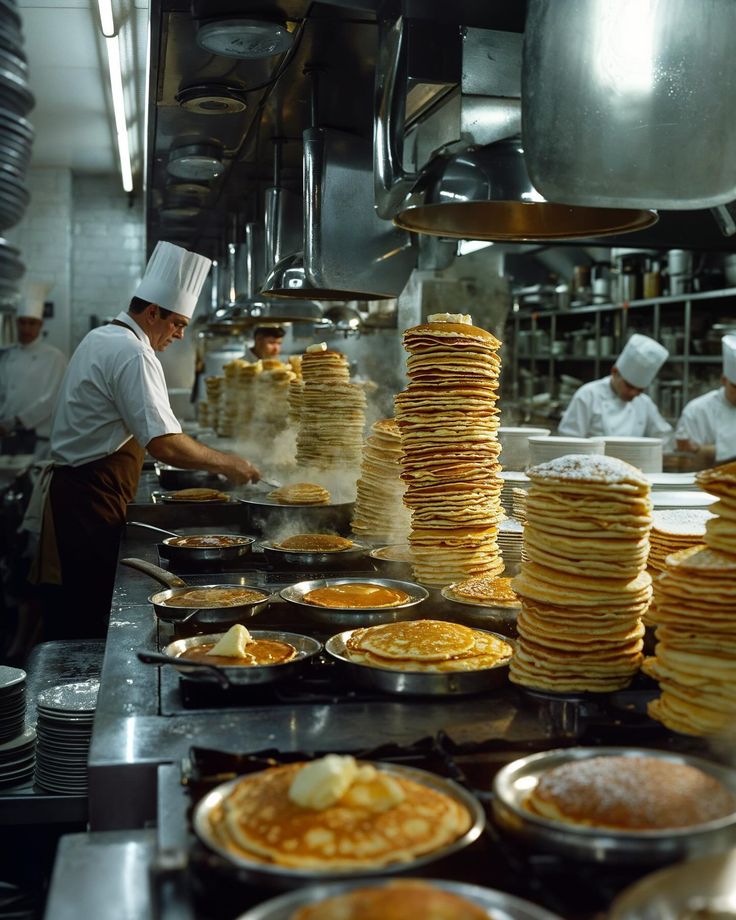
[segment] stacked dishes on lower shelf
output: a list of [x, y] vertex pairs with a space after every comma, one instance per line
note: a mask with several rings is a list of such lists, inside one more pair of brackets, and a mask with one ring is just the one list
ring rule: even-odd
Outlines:
[[663, 442], [660, 438], [640, 437], [613, 437], [605, 436], [605, 455], [615, 457], [631, 464], [645, 473], [656, 474], [662, 472], [663, 452]]
[[535, 436], [529, 438], [529, 464], [533, 466], [556, 459], [560, 457], [573, 454], [580, 455], [601, 455], [605, 453], [605, 443], [602, 437], [583, 438], [559, 436]]
[[6, 666], [0, 666], [0, 788], [16, 785], [27, 781], [33, 774], [35, 755], [35, 731], [25, 728], [26, 708], [26, 672], [20, 669]]
[[88, 784], [87, 761], [100, 682], [96, 678], [83, 681], [57, 685], [39, 693], [37, 701], [37, 733], [38, 737], [35, 782], [38, 787], [50, 792], [73, 795], [86, 795]]

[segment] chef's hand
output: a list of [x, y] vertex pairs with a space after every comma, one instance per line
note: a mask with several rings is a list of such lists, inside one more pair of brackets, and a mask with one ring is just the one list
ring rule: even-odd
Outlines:
[[257, 482], [260, 478], [260, 472], [255, 466], [245, 459], [233, 455], [231, 458], [232, 466], [225, 474], [229, 480], [236, 484], [252, 482]]

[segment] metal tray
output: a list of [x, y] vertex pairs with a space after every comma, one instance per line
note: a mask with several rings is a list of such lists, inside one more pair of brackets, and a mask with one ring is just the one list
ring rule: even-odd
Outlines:
[[620, 747], [578, 748], [554, 750], [519, 759], [504, 767], [495, 777], [493, 787], [493, 809], [495, 820], [503, 829], [520, 837], [535, 847], [587, 862], [629, 864], [660, 864], [720, 851], [736, 842], [736, 812], [724, 818], [687, 828], [670, 828], [657, 831], [622, 832], [606, 829], [577, 826], [540, 817], [528, 811], [523, 803], [544, 772], [570, 761], [605, 756], [652, 757], [696, 767], [720, 781], [736, 795], [736, 771], [693, 756], [652, 749]]
[[[368, 688], [396, 694], [435, 695], [458, 695], [484, 692], [506, 683], [510, 658], [490, 668], [477, 671], [451, 672], [395, 671], [353, 661], [346, 653], [346, 644], [354, 630], [347, 630], [331, 637], [325, 644], [325, 650], [349, 672], [355, 683]], [[498, 633], [490, 633], [513, 647], [514, 643]]]
[[403, 561], [383, 559], [375, 554], [386, 547], [386, 543], [382, 545], [372, 550], [368, 554], [377, 570], [387, 577], [402, 579], [412, 576], [413, 572], [411, 561]]
[[464, 848], [476, 840], [482, 832], [485, 824], [485, 814], [479, 801], [462, 787], [450, 780], [420, 769], [392, 764], [368, 761], [382, 771], [415, 781], [451, 797], [466, 807], [471, 816], [471, 826], [461, 837], [446, 846], [412, 860], [364, 870], [354, 868], [321, 872], [311, 869], [299, 869], [251, 860], [246, 856], [233, 853], [221, 846], [211, 833], [208, 819], [211, 812], [230, 792], [239, 780], [235, 779], [218, 786], [203, 797], [195, 807], [193, 815], [193, 825], [195, 832], [202, 842], [239, 870], [239, 876], [245, 880], [270, 887], [291, 888], [303, 885], [308, 881], [382, 876], [415, 871], [420, 867], [433, 863]]
[[289, 679], [301, 671], [305, 664], [322, 650], [322, 644], [313, 638], [296, 633], [274, 630], [249, 630], [251, 636], [257, 640], [270, 640], [288, 643], [295, 647], [297, 652], [296, 657], [285, 663], [255, 667], [241, 666], [213, 665], [212, 670], [201, 668], [188, 668], [185, 660], [179, 661], [179, 656], [189, 648], [218, 641], [224, 633], [201, 635], [173, 641], [163, 649], [163, 653], [172, 659], [172, 665], [188, 677], [210, 683], [219, 683], [215, 675], [215, 670], [224, 673], [230, 685], [251, 685], [273, 683]]
[[493, 606], [477, 602], [456, 600], [449, 592], [451, 585], [441, 588], [440, 595], [454, 609], [453, 613], [457, 612], [457, 617], [469, 625], [497, 630], [512, 638], [516, 638], [518, 634], [516, 625], [521, 606]]
[[319, 503], [305, 504], [301, 503], [291, 504], [280, 502], [269, 497], [268, 492], [258, 492], [257, 494], [251, 495], [238, 495], [237, 500], [245, 504], [266, 508], [276, 508], [289, 509], [292, 511], [301, 509], [338, 508], [352, 508], [354, 501], [348, 502], [341, 502], [331, 501]]
[[[233, 501], [232, 497], [202, 500], [186, 499], [177, 499], [172, 492], [161, 491], [155, 490], [152, 495], [156, 501], [168, 504], [179, 505], [210, 505], [215, 504], [219, 505], [226, 504]], [[219, 486], [217, 487], [218, 491], [223, 491]]]
[[[412, 877], [413, 881], [423, 881], [443, 890], [463, 897], [487, 911], [494, 920], [561, 920], [557, 916], [530, 902], [503, 892], [471, 884], [439, 879], [416, 879]], [[354, 889], [384, 885], [386, 879], [370, 879], [359, 882], [353, 881], [316, 884], [271, 899], [241, 914], [236, 920], [291, 920], [296, 910], [301, 907], [322, 902], [327, 899]]]
[[261, 545], [265, 555], [268, 560], [279, 566], [300, 568], [303, 570], [311, 567], [328, 568], [336, 570], [348, 568], [350, 564], [365, 557], [368, 548], [354, 541], [352, 546], [340, 551], [327, 552], [286, 550], [277, 546], [271, 541], [262, 541]]
[[700, 917], [711, 917], [715, 920], [724, 920], [736, 916], [736, 848], [720, 854], [698, 858], [651, 874], [632, 885], [615, 898], [607, 915], [610, 920], [695, 920]]
[[[327, 578], [300, 582], [280, 590], [281, 597], [288, 602], [299, 606], [304, 615], [316, 623], [339, 628], [351, 628], [412, 619], [417, 617], [416, 607], [429, 597], [426, 589], [413, 583], [373, 577], [346, 577], [342, 578]], [[317, 588], [350, 583], [367, 583], [402, 590], [410, 595], [410, 600], [401, 605], [382, 608], [332, 608], [320, 607], [306, 602], [302, 599], [306, 593]]]

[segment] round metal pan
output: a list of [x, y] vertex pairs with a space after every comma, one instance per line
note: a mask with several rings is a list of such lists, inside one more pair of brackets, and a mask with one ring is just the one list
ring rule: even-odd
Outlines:
[[353, 514], [354, 502], [334, 502], [310, 505], [299, 504], [289, 505], [277, 502], [269, 498], [266, 492], [255, 490], [253, 494], [238, 495], [236, 499], [247, 507], [249, 518], [249, 529], [265, 534], [281, 531], [285, 527], [293, 528], [297, 527], [305, 532], [335, 532], [341, 534], [350, 534], [350, 524]]
[[[232, 497], [204, 499], [185, 499], [177, 498], [174, 493], [165, 492], [161, 492], [157, 494], [158, 500], [166, 504], [181, 505], [222, 505], [227, 504], [232, 501]], [[207, 486], [203, 488], [216, 488], [220, 491], [223, 491], [216, 486], [211, 487]]]
[[[396, 671], [372, 666], [354, 661], [347, 656], [346, 645], [354, 630], [348, 630], [331, 637], [325, 644], [325, 651], [338, 661], [341, 667], [350, 673], [351, 679], [359, 686], [394, 694], [407, 695], [457, 695], [481, 693], [507, 683], [509, 659], [499, 663], [493, 667], [475, 671], [437, 672], [409, 671]], [[490, 633], [505, 642], [514, 647], [507, 637], [496, 633]]]
[[[413, 583], [373, 577], [345, 577], [320, 579], [300, 582], [281, 590], [280, 595], [285, 600], [300, 607], [304, 615], [314, 622], [334, 628], [354, 628], [417, 618], [418, 614], [416, 609], [428, 596], [427, 590]], [[368, 583], [401, 590], [409, 594], [410, 600], [401, 605], [382, 608], [330, 608], [315, 606], [304, 601], [304, 595], [317, 588], [349, 583]]]
[[374, 566], [384, 577], [395, 578], [400, 580], [404, 579], [411, 578], [413, 573], [411, 561], [406, 561], [390, 560], [382, 558], [376, 554], [382, 550], [388, 548], [385, 544], [381, 546], [373, 549], [368, 553]]
[[292, 888], [303, 885], [309, 881], [351, 878], [362, 878], [414, 872], [420, 867], [433, 863], [468, 846], [479, 837], [485, 824], [485, 814], [479, 801], [459, 785], [452, 781], [423, 770], [393, 764], [368, 761], [378, 769], [391, 775], [396, 775], [417, 782], [451, 797], [463, 805], [470, 812], [471, 826], [461, 837], [451, 843], [432, 852], [405, 862], [398, 862], [385, 866], [362, 870], [354, 868], [321, 872], [313, 869], [301, 869], [281, 866], [271, 863], [257, 862], [248, 858], [246, 854], [236, 854], [221, 846], [210, 830], [209, 817], [212, 811], [230, 792], [239, 780], [235, 779], [218, 786], [202, 798], [195, 808], [193, 816], [193, 825], [196, 834], [205, 845], [222, 856], [227, 862], [237, 868], [242, 879], [269, 887]]
[[521, 605], [509, 606], [495, 606], [469, 601], [461, 601], [455, 598], [450, 591], [451, 585], [441, 588], [440, 594], [457, 616], [466, 624], [499, 631], [505, 636], [516, 638], [518, 634], [516, 623], [518, 615], [521, 609]]
[[354, 541], [352, 547], [339, 551], [330, 552], [286, 550], [277, 546], [271, 541], [262, 541], [261, 545], [266, 559], [278, 567], [308, 569], [314, 567], [338, 570], [347, 568], [353, 563], [365, 557], [368, 548]]
[[618, 756], [632, 757], [645, 756], [693, 766], [714, 777], [736, 794], [736, 771], [693, 756], [651, 749], [634, 749], [627, 747], [574, 747], [549, 751], [519, 759], [507, 765], [496, 775], [493, 785], [493, 810], [496, 821], [502, 828], [537, 848], [582, 861], [609, 864], [661, 864], [724, 850], [736, 842], [736, 812], [724, 818], [685, 828], [671, 828], [655, 831], [624, 832], [585, 826], [578, 826], [543, 818], [527, 811], [524, 802], [544, 772], [567, 762], [595, 757]]
[[611, 920], [695, 920], [701, 919], [722, 920], [736, 916], [736, 849], [730, 849], [724, 853], [695, 859], [652, 873], [626, 889], [614, 899], [607, 916]]
[[229, 491], [234, 487], [226, 477], [201, 470], [175, 468], [165, 464], [158, 463], [154, 466], [162, 490], [173, 491], [193, 487], [214, 488], [220, 491]]
[[[441, 879], [422, 879], [412, 877], [411, 881], [420, 881], [446, 892], [462, 897], [486, 911], [488, 916], [501, 920], [561, 920], [561, 918], [530, 902], [498, 890], [485, 888], [477, 885]], [[387, 884], [385, 879], [368, 879], [361, 881], [336, 882], [310, 885], [289, 893], [272, 898], [240, 915], [236, 920], [290, 920], [299, 908], [314, 904], [319, 904], [330, 898], [347, 893], [357, 888], [377, 887]]]
[[[228, 626], [260, 614], [278, 595], [270, 595], [260, 587], [248, 584], [236, 579], [209, 585], [192, 585], [175, 575], [147, 561], [133, 558], [121, 559], [121, 564], [134, 568], [148, 575], [168, 587], [149, 596], [148, 600], [153, 606], [155, 614], [160, 620], [176, 624], [186, 621], [203, 627]], [[225, 607], [175, 607], [167, 606], [168, 600], [192, 588], [220, 588], [233, 586], [249, 587], [263, 595], [262, 600]]]
[[239, 686], [268, 684], [287, 680], [297, 675], [309, 661], [321, 652], [322, 644], [313, 638], [296, 633], [274, 630], [249, 630], [251, 636], [257, 640], [270, 640], [288, 643], [295, 647], [297, 654], [292, 660], [279, 664], [255, 667], [243, 666], [212, 665], [205, 669], [191, 668], [185, 659], [180, 659], [181, 654], [192, 647], [216, 642], [222, 637], [223, 633], [203, 635], [173, 641], [163, 649], [163, 654], [169, 657], [172, 665], [185, 675], [205, 682], [218, 683], [214, 672], [224, 673], [229, 684]]
[[[255, 541], [254, 537], [234, 533], [178, 534], [143, 522], [131, 521], [127, 526], [134, 526], [154, 531], [168, 536], [157, 544], [160, 558], [179, 565], [186, 565], [190, 563], [199, 565], [226, 562], [230, 562], [250, 554]], [[202, 547], [178, 545], [174, 542], [184, 536], [189, 537], [199, 536], [206, 537], [224, 537], [237, 538], [239, 542], [235, 545], [225, 546], [208, 546]]]

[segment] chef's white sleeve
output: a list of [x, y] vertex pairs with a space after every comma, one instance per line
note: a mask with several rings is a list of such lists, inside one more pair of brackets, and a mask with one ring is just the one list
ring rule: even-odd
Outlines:
[[159, 361], [153, 353], [139, 352], [123, 365], [115, 385], [115, 404], [126, 426], [141, 446], [145, 447], [153, 438], [168, 434], [176, 434], [182, 431], [181, 425], [171, 409], [163, 370]]
[[575, 437], [589, 437], [591, 414], [591, 406], [581, 393], [577, 392], [573, 396], [559, 423], [558, 434], [562, 436]]

